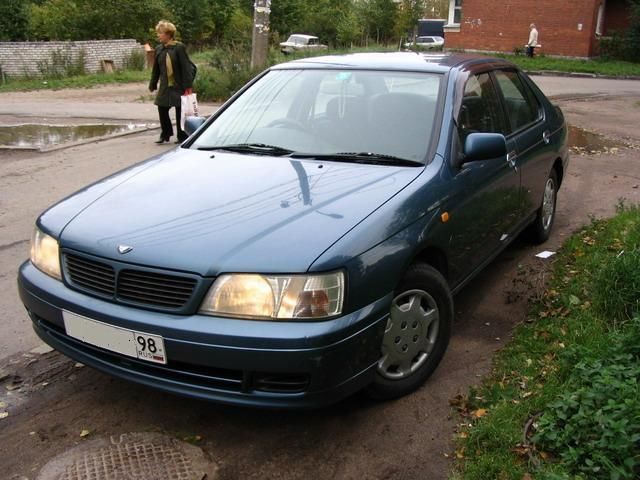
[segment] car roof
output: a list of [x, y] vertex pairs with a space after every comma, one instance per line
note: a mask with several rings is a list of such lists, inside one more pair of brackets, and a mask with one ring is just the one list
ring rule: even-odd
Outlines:
[[290, 34], [289, 38], [290, 37], [298, 37], [308, 39], [312, 39], [317, 38], [319, 37], [305, 34]]
[[360, 53], [341, 55], [310, 57], [276, 65], [271, 69], [333, 69], [337, 68], [412, 71], [420, 71], [438, 73], [444, 73], [453, 69], [464, 69], [473, 65], [486, 64], [492, 64], [496, 66], [514, 66], [509, 62], [501, 59], [474, 54], [446, 53], [386, 52], [388, 53]]

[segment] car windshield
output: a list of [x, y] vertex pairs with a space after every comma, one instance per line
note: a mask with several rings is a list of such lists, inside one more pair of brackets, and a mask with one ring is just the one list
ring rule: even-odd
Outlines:
[[339, 70], [319, 69], [285, 69], [270, 71], [255, 83], [221, 113], [215, 120], [196, 140], [190, 148], [213, 149], [228, 147], [242, 153], [257, 153], [250, 147], [258, 147], [258, 152], [277, 155], [294, 154], [327, 157], [340, 154], [343, 162], [347, 154], [357, 154], [361, 160], [364, 155], [394, 158], [424, 163], [432, 134], [441, 79], [440, 74], [393, 71]]

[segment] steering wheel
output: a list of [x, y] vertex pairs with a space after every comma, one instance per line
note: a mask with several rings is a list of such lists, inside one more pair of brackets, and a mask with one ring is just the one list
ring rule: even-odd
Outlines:
[[284, 118], [277, 119], [269, 123], [267, 126], [268, 127], [280, 128], [279, 127], [295, 129], [303, 132], [308, 133], [308, 129], [300, 122], [287, 117], [282, 117]]

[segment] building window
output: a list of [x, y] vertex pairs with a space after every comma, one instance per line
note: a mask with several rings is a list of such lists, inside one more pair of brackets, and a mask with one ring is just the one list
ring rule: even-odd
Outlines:
[[599, 36], [603, 35], [605, 15], [606, 1], [607, 0], [603, 0], [599, 7], [596, 28], [596, 35]]
[[449, 14], [448, 23], [451, 25], [460, 25], [462, 18], [462, 4], [463, 0], [450, 0], [449, 10]]

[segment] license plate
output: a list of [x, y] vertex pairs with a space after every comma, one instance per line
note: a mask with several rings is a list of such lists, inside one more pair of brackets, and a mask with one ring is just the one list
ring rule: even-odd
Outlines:
[[89, 344], [128, 356], [155, 363], [167, 364], [163, 338], [159, 336], [114, 326], [63, 310], [63, 317], [67, 335]]

